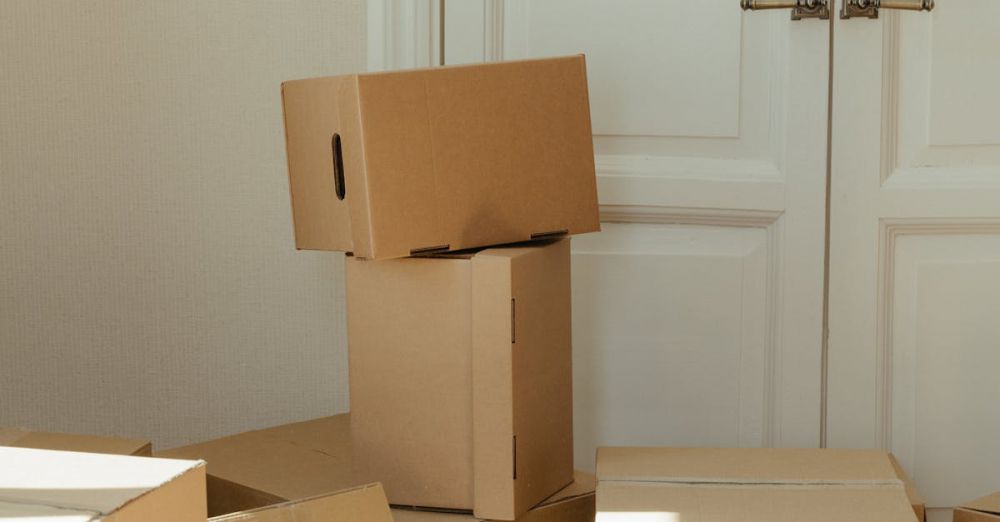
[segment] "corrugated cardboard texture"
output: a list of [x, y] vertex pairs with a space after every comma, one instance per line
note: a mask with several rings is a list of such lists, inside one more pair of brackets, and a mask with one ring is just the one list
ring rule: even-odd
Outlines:
[[[568, 240], [489, 250], [466, 255], [381, 261], [347, 260], [352, 429], [357, 479], [382, 481], [391, 504], [452, 509], [474, 509], [477, 516], [510, 520], [571, 481], [572, 451], [569, 258]], [[473, 351], [482, 357], [473, 369]], [[517, 321], [512, 331], [512, 312]]]
[[954, 522], [993, 522], [1000, 521], [1000, 491], [966, 503], [956, 508], [953, 513], [953, 518]]
[[0, 428], [0, 446], [97, 453], [140, 456], [152, 456], [152, 446], [149, 441], [114, 437], [104, 437], [85, 435], [38, 432], [29, 431], [18, 428]]
[[[518, 522], [584, 522], [593, 521], [595, 517], [595, 499], [596, 477], [590, 473], [576, 472], [574, 482], [515, 520]], [[474, 515], [398, 509], [393, 509], [394, 522], [489, 522]]]
[[698, 520], [754, 522], [828, 522], [848, 520], [863, 522], [914, 522], [915, 515], [887, 454], [876, 450], [662, 448], [599, 448], [598, 456], [597, 512], [601, 522], [634, 520], [638, 513], [660, 515], [668, 520]]
[[[599, 231], [596, 183], [584, 57], [571, 57], [437, 68], [285, 82], [283, 86], [286, 137], [298, 249], [352, 250], [357, 257], [383, 259], [407, 256], [424, 249], [462, 249], [523, 241], [537, 234]], [[345, 181], [343, 201], [336, 196], [331, 141], [335, 133], [341, 137]]]
[[915, 485], [910, 478], [905, 472], [894, 455], [890, 453], [889, 458], [898, 478], [903, 482], [906, 494], [917, 517], [918, 521], [923, 522], [926, 518], [926, 504], [917, 490]]
[[350, 258], [346, 261], [351, 420], [355, 474], [358, 481], [381, 481], [391, 504], [460, 509], [473, 508], [472, 415], [471, 261], [464, 259], [416, 258], [375, 262]]
[[348, 415], [339, 415], [248, 432], [179, 448], [158, 452], [157, 456], [172, 458], [201, 459], [208, 463], [208, 494], [209, 516], [215, 516], [270, 505], [280, 501], [301, 499], [340, 490], [358, 485], [351, 475], [352, 461]]
[[352, 489], [302, 500], [293, 501], [263, 508], [211, 518], [209, 522], [394, 522], [391, 514], [381, 484], [372, 484]]
[[53, 506], [76, 514], [87, 513], [100, 520], [111, 522], [200, 522], [205, 520], [205, 467], [203, 462], [35, 449], [0, 447], [0, 502], [7, 513], [17, 509], [23, 517], [32, 518], [48, 514]]
[[484, 518], [512, 520], [572, 480], [572, 408], [572, 377], [570, 265], [569, 240], [562, 240], [543, 248], [531, 247], [486, 250], [473, 257], [473, 329], [475, 514]]

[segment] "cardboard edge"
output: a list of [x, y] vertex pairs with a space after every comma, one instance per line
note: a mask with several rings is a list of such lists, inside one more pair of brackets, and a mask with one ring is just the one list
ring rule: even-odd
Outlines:
[[[197, 460], [195, 464], [157, 486], [131, 499], [114, 509], [103, 518], [98, 519], [108, 522], [198, 522], [207, 518], [207, 508], [206, 487], [207, 467], [205, 461]], [[160, 497], [175, 494], [178, 488], [190, 488], [193, 486], [193, 494], [198, 497], [191, 501], [200, 504], [192, 507], [196, 512], [184, 513], [180, 519], [172, 518], [168, 519], [159, 517], [160, 509], [148, 504], [161, 501]], [[150, 518], [150, 507], [157, 516]], [[193, 480], [195, 484], [187, 484]]]
[[380, 497], [380, 506], [384, 506], [384, 522], [392, 522], [391, 510], [385, 496], [384, 490], [381, 484], [377, 482], [305, 498], [285, 501], [279, 503], [261, 507], [227, 514], [209, 518], [207, 522], [224, 522], [237, 521], [256, 514], [283, 508], [302, 504], [311, 501], [324, 498], [357, 493], [364, 493], [374, 490], [374, 493]]
[[510, 438], [513, 432], [512, 359], [511, 343], [515, 321], [512, 316], [511, 263], [509, 258], [489, 255], [472, 257], [473, 407], [473, 435], [474, 511], [477, 517], [510, 520], [515, 520], [516, 438]]
[[913, 482], [905, 472], [895, 456], [891, 453], [887, 453], [890, 462], [898, 477], [902, 482], [907, 496], [919, 522], [924, 522], [926, 519], [926, 504]]
[[[595, 222], [591, 224], [593, 228], [576, 232], [572, 234], [598, 232], [602, 231], [600, 213], [600, 205], [598, 193], [597, 180], [596, 163], [593, 143], [591, 140], [590, 145], [590, 156], [594, 170], [594, 175], [592, 179], [594, 199], [593, 204], [598, 210], [595, 216]], [[588, 81], [586, 56], [583, 52], [573, 56], [578, 57], [584, 80], [584, 91], [587, 101], [585, 105], [588, 132], [593, 136], [593, 129], [592, 116], [590, 106], [590, 82]]]
[[341, 118], [340, 127], [344, 136], [353, 136], [356, 142], [350, 145], [357, 149], [350, 152], [351, 156], [357, 163], [350, 171], [344, 173], [346, 194], [344, 201], [348, 208], [353, 255], [363, 259], [375, 259], [377, 255], [372, 228], [369, 194], [368, 165], [365, 141], [364, 114], [362, 108], [362, 83], [360, 75], [353, 75], [340, 84], [337, 95], [339, 99], [338, 112]]

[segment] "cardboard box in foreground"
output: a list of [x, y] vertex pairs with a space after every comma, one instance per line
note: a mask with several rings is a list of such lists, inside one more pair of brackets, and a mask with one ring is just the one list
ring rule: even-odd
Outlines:
[[[217, 516], [288, 501], [320, 496], [359, 485], [351, 475], [352, 448], [350, 438], [350, 417], [345, 414], [248, 432], [157, 453], [160, 457], [204, 459], [208, 464], [208, 500], [210, 516]], [[575, 482], [527, 513], [517, 522], [573, 522], [593, 519], [596, 480], [593, 475], [577, 472]], [[393, 509], [397, 521], [465, 522], [479, 520], [467, 514], [417, 513]]]
[[518, 242], [546, 236], [591, 232], [600, 230], [585, 60], [581, 56], [388, 72], [290, 81], [282, 85], [286, 143], [296, 242], [298, 249], [350, 251], [359, 258], [384, 259]]
[[346, 265], [351, 424], [356, 479], [382, 482], [391, 505], [473, 510], [478, 518], [512, 520], [571, 482], [573, 473], [570, 262], [569, 239], [436, 257], [373, 261], [348, 258]]
[[715, 522], [913, 522], [917, 519], [886, 452], [876, 450], [798, 449], [632, 448], [611, 448], [598, 449], [597, 521], [602, 522], [627, 522], [653, 516], [666, 520], [711, 520]]
[[905, 472], [894, 455], [890, 453], [888, 456], [898, 477], [903, 483], [906, 494], [910, 502], [918, 521], [923, 522], [926, 520], [926, 505], [922, 497], [917, 490], [916, 486], [910, 478]]
[[70, 451], [139, 456], [152, 456], [152, 446], [150, 441], [115, 437], [107, 437], [73, 434], [38, 432], [17, 428], [6, 428], [0, 427], [0, 446]]
[[381, 485], [377, 483], [311, 498], [287, 502], [248, 511], [244, 511], [211, 518], [208, 522], [394, 522]]
[[953, 512], [953, 522], [1000, 522], [1000, 491], [964, 504], [955, 508]]
[[202, 522], [206, 521], [205, 494], [205, 467], [203, 462], [101, 454], [4, 447], [0, 449], [0, 519], [35, 520], [58, 520], [62, 522], [85, 522], [107, 520], [118, 522]]

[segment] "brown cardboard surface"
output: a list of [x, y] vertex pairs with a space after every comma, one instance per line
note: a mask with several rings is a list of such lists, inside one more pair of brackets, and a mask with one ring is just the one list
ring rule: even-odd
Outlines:
[[1000, 492], [994, 493], [966, 503], [955, 508], [953, 515], [954, 522], [991, 522], [1000, 521]]
[[603, 522], [635, 520], [639, 516], [657, 515], [667, 520], [698, 520], [756, 522], [829, 522], [847, 520], [863, 522], [912, 522], [916, 517], [886, 453], [874, 450], [665, 448], [598, 448], [597, 518]]
[[[600, 230], [584, 56], [458, 66], [289, 81], [282, 84], [287, 153], [297, 248], [351, 251], [358, 257], [376, 259], [404, 257], [425, 249], [455, 250], [524, 241], [538, 234], [590, 232]], [[344, 200], [338, 199], [334, 171], [333, 135], [340, 137], [343, 164]]]
[[894, 455], [890, 453], [889, 458], [898, 478], [903, 482], [905, 491], [918, 520], [922, 522], [926, 519], [926, 506], [924, 501], [917, 490], [915, 485], [910, 478], [905, 472]]
[[377, 483], [306, 499], [292, 501], [253, 510], [240, 512], [211, 518], [209, 522], [394, 522], [381, 485]]
[[[596, 477], [590, 473], [576, 472], [574, 482], [516, 519], [516, 522], [578, 522], [593, 521], [595, 517], [595, 499]], [[394, 508], [393, 515], [396, 522], [489, 522], [469, 514], [447, 513]]]
[[404, 259], [375, 262], [350, 258], [347, 262], [348, 323], [352, 425], [356, 477], [361, 481], [381, 480], [391, 504], [426, 507], [473, 510], [479, 517], [511, 520], [570, 482], [572, 471], [572, 450], [569, 257], [568, 240], [485, 250], [462, 256]]
[[[473, 258], [473, 332], [475, 513], [485, 518], [511, 520], [572, 480], [573, 441], [572, 435], [572, 376], [569, 241], [559, 241], [545, 248], [511, 248], [486, 250]], [[530, 480], [515, 480], [519, 475]], [[516, 433], [513, 442], [507, 437]]]
[[349, 418], [346, 414], [252, 431], [183, 447], [157, 452], [158, 457], [203, 459], [208, 463], [208, 494], [209, 516], [215, 516], [270, 505], [281, 501], [301, 499], [329, 493], [358, 485], [351, 475], [352, 450], [350, 442]]
[[205, 467], [204, 462], [26, 448], [0, 447], [0, 518], [34, 519], [55, 516], [67, 522], [85, 522], [93, 520], [112, 522], [200, 522], [206, 520], [205, 501]]
[[19, 428], [6, 428], [0, 427], [0, 446], [84, 452], [110, 454], [141, 456], [152, 456], [152, 446], [150, 441], [115, 437], [106, 437], [76, 434], [68, 434], [31, 431]]

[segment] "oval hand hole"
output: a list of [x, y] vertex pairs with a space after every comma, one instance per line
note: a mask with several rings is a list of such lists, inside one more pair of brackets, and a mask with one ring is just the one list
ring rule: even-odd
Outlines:
[[340, 135], [336, 133], [333, 135], [331, 145], [332, 149], [335, 187], [335, 191], [338, 199], [342, 201], [345, 197], [345, 187], [344, 172], [341, 141]]

